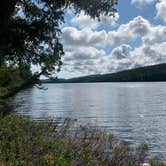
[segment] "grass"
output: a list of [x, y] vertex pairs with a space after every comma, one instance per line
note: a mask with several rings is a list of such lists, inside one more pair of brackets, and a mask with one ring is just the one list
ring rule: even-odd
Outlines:
[[140, 166], [140, 164], [144, 162], [144, 159], [146, 155], [147, 145], [141, 146], [133, 150], [123, 143], [119, 141], [113, 136], [107, 134], [103, 131], [94, 127], [83, 127], [81, 126], [73, 131], [71, 128], [71, 121], [67, 119], [61, 127], [56, 124], [51, 122], [47, 122], [43, 123], [35, 122], [27, 118], [11, 115], [5, 116], [0, 116], [0, 166], [55, 166], [68, 166], [72, 165], [75, 166], [79, 165], [86, 166], [105, 166], [109, 165], [118, 166]]

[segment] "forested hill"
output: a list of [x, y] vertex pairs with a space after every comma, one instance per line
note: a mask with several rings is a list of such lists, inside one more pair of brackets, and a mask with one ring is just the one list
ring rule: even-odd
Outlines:
[[98, 82], [136, 82], [160, 81], [166, 81], [166, 65], [165, 63], [163, 64], [150, 66], [139, 68], [128, 70], [123, 71], [115, 73], [106, 74], [100, 75], [92, 75], [81, 77], [74, 78], [70, 79], [54, 79], [41, 81], [44, 83], [79, 83]]

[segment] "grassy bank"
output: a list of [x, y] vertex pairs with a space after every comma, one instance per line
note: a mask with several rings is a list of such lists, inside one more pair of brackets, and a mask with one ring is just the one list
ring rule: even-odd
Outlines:
[[[109, 165], [118, 166], [138, 166], [145, 161], [144, 159], [147, 148], [145, 145], [140, 147], [136, 149], [131, 149], [126, 145], [119, 141], [111, 135], [109, 135], [102, 131], [93, 127], [79, 127], [73, 133], [73, 130], [70, 130], [71, 122], [67, 120], [60, 128], [54, 122], [54, 125], [50, 122], [41, 123], [32, 121], [29, 119], [12, 115], [0, 117], [0, 165], [3, 166], [52, 166], [56, 165], [61, 166], [79, 165], [94, 166], [98, 165], [105, 166]], [[158, 163], [154, 163], [154, 165], [161, 165]]]

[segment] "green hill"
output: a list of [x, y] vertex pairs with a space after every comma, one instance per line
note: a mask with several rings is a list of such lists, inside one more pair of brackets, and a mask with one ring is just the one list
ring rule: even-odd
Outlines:
[[121, 71], [121, 72], [105, 74], [91, 75], [80, 77], [68, 79], [58, 79], [42, 80], [43, 83], [80, 83], [99, 82], [141, 82], [160, 81], [166, 81], [166, 63], [162, 64], [150, 66], [138, 68], [133, 69], [129, 70]]

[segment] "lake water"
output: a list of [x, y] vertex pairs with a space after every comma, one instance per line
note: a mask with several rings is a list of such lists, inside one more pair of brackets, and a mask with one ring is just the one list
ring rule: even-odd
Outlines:
[[145, 143], [149, 144], [150, 151], [149, 149], [150, 156], [161, 160], [166, 161], [166, 82], [157, 82], [153, 83], [108, 83], [64, 84], [44, 84], [43, 86], [49, 90], [41, 90], [37, 88], [32, 88], [18, 94], [15, 101], [18, 103], [22, 102], [22, 105], [16, 109], [18, 114], [29, 116], [36, 120], [42, 120], [46, 117], [57, 118], [61, 118], [63, 119], [68, 117], [74, 119], [78, 119], [78, 122], [83, 124], [90, 123], [95, 124], [106, 129], [110, 132], [113, 133], [122, 139], [134, 145], [141, 143]]

